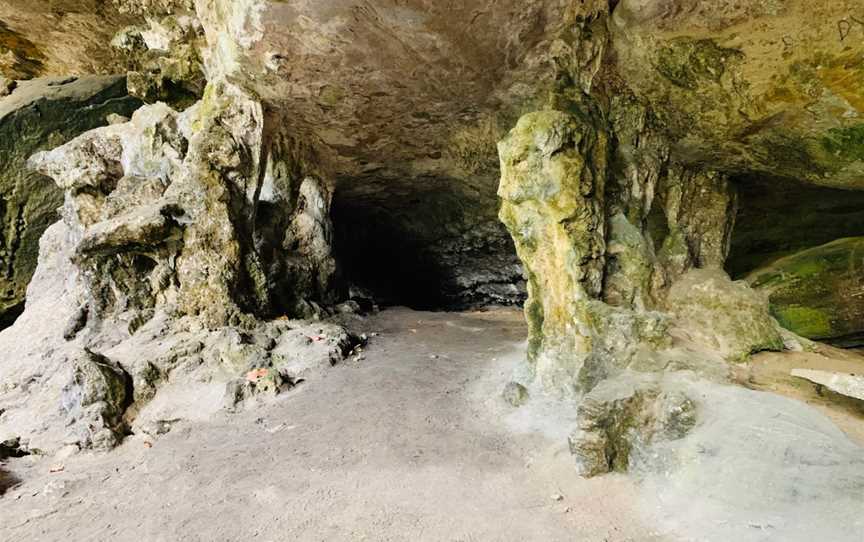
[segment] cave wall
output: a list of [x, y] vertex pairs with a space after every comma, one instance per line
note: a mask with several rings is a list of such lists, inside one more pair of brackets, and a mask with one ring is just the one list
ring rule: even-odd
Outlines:
[[[522, 118], [499, 147], [502, 158], [502, 218], [514, 238], [530, 282], [526, 313], [531, 329], [530, 352], [541, 378], [556, 388], [586, 393], [601, 379], [631, 366], [641, 341], [660, 351], [664, 338], [683, 335], [714, 348], [729, 360], [740, 360], [761, 349], [782, 349], [779, 329], [762, 294], [732, 281], [723, 273], [741, 200], [735, 179], [767, 176], [794, 178], [809, 185], [860, 190], [862, 160], [854, 152], [862, 86], [846, 84], [859, 79], [864, 55], [860, 40], [847, 40], [851, 23], [852, 4], [771, 3], [695, 2], [656, 3], [624, 0], [613, 5], [589, 2], [571, 21], [554, 52], [557, 78], [543, 109]], [[756, 226], [746, 220], [737, 247]], [[818, 202], [811, 200], [802, 216], [818, 214]], [[803, 244], [821, 235], [814, 231], [800, 236]], [[821, 236], [842, 229], [828, 227]]]
[[[123, 123], [97, 129], [31, 159], [31, 164], [65, 191], [62, 221], [46, 238], [45, 270], [56, 257], [70, 273], [61, 329], [76, 351], [49, 361], [78, 367], [74, 379], [105, 384], [85, 389], [89, 402], [114, 430], [129, 398], [118, 391], [123, 381], [153, 389], [150, 367], [134, 362], [128, 368], [104, 355], [150, 334], [235, 330], [237, 361], [260, 339], [262, 322], [278, 316], [320, 318], [339, 297], [337, 259], [341, 254], [343, 283], [363, 282], [398, 301], [415, 299], [417, 305], [467, 306], [489, 302], [519, 302], [526, 279], [530, 369], [551, 390], [582, 397], [629, 371], [690, 370], [706, 360], [721, 368], [761, 350], [781, 350], [787, 338], [772, 317], [766, 297], [723, 273], [742, 199], [737, 178], [777, 176], [850, 191], [864, 186], [860, 136], [862, 46], [849, 17], [856, 3], [846, 0], [820, 6], [804, 0], [746, 2], [539, 0], [447, 5], [431, 0], [290, 3], [261, 0], [154, 1], [143, 3], [117, 1], [87, 38], [103, 43], [109, 34], [119, 50], [93, 55], [93, 67], [85, 67], [81, 48], [70, 50], [65, 69], [125, 69], [135, 73], [135, 91], [151, 103]], [[0, 2], [6, 49], [13, 48], [13, 78], [64, 69], [63, 56], [26, 26], [33, 16], [13, 13], [8, 2]], [[63, 38], [87, 30], [74, 20], [92, 4], [70, 1], [35, 5]], [[653, 384], [632, 392], [637, 409], [653, 409], [663, 394]], [[201, 355], [199, 365], [240, 372], [242, 364]], [[172, 84], [186, 81], [175, 107], [159, 101]], [[669, 353], [678, 340], [701, 354], [682, 360]], [[149, 360], [163, 378], [175, 363]], [[688, 398], [676, 396], [670, 408], [686, 408]], [[15, 333], [36, 321], [31, 314]]]
[[282, 131], [277, 120], [265, 117], [261, 104], [226, 82], [211, 83], [204, 98], [181, 114], [163, 103], [139, 108], [128, 122], [93, 130], [57, 148], [32, 156], [29, 166], [52, 178], [67, 193], [62, 218], [75, 236], [74, 262], [81, 270], [87, 292], [86, 314], [95, 321], [123, 318], [146, 321], [158, 310], [197, 317], [209, 327], [241, 322], [247, 315], [302, 314], [315, 310], [309, 301], [321, 300], [329, 294], [334, 265], [331, 254], [332, 237], [329, 213], [332, 187], [304, 162], [303, 148]]
[[32, 171], [26, 165], [27, 159], [36, 152], [62, 144], [85, 131], [108, 123], [112, 115], [118, 118], [128, 116], [141, 105], [140, 101], [127, 95], [125, 78], [121, 76], [90, 76], [78, 78], [45, 78], [15, 83], [11, 94], [0, 99], [0, 217], [2, 224], [0, 266], [0, 322], [5, 328], [23, 309], [26, 288], [36, 267], [39, 239], [47, 228], [60, 217], [56, 211], [63, 204], [63, 192], [49, 178]]

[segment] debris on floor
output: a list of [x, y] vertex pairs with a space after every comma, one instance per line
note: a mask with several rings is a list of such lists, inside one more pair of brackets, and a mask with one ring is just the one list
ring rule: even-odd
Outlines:
[[864, 401], [864, 376], [852, 374], [803, 369], [793, 369], [790, 374], [794, 377], [805, 379], [819, 386], [823, 386], [836, 393], [849, 397]]

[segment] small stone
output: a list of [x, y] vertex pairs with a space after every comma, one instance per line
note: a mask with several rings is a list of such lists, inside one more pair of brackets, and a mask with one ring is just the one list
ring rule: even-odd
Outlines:
[[860, 376], [852, 374], [813, 370], [801, 369], [793, 369], [790, 374], [794, 377], [801, 378], [822, 386], [838, 394], [864, 401], [864, 376]]
[[553, 494], [551, 497], [552, 500], [556, 502], [560, 502], [564, 500], [564, 496], [560, 494]]
[[340, 314], [360, 314], [363, 312], [359, 304], [353, 300], [349, 300], [340, 304], [335, 307], [336, 312]]
[[119, 114], [111, 113], [106, 116], [106, 120], [109, 125], [114, 125], [126, 123], [130, 120], [128, 117]]
[[429, 357], [429, 358], [434, 360], [439, 358], [439, 356], [435, 354], [431, 354]]
[[510, 382], [505, 387], [502, 395], [506, 402], [515, 407], [522, 406], [529, 398], [529, 394], [527, 388], [518, 382]]
[[17, 82], [13, 80], [8, 79], [4, 77], [0, 76], [0, 97], [4, 97], [12, 93], [12, 91], [17, 87]]

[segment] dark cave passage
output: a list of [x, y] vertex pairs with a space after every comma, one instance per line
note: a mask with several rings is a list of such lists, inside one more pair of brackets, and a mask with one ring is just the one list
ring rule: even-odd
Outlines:
[[439, 268], [426, 247], [403, 230], [390, 212], [359, 207], [357, 208], [334, 208], [335, 248], [340, 276], [345, 283], [358, 286], [372, 293], [377, 302], [383, 305], [402, 305], [421, 310], [443, 308], [446, 304], [443, 288], [446, 270]]
[[735, 278], [742, 278], [752, 271], [782, 257], [843, 238], [864, 236], [864, 192], [821, 187], [785, 179], [750, 176], [736, 178], [739, 208], [732, 236], [730, 253], [726, 263], [727, 271]]
[[743, 178], [738, 180], [739, 208], [726, 268], [734, 278], [746, 278], [752, 287], [767, 294], [771, 313], [783, 327], [809, 339], [827, 342], [840, 347], [858, 347], [864, 344], [864, 209], [864, 192], [842, 190], [802, 184], [780, 179]]
[[492, 192], [488, 201], [471, 200], [447, 188], [379, 197], [358, 197], [337, 191], [332, 208], [336, 256], [342, 284], [359, 286], [369, 291], [380, 305], [402, 305], [418, 310], [452, 310], [491, 305], [520, 305], [526, 296], [522, 270], [509, 235], [497, 218], [497, 200]]

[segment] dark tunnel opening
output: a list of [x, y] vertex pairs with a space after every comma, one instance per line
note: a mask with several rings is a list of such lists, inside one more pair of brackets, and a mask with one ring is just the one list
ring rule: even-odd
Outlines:
[[780, 258], [843, 238], [864, 236], [864, 191], [855, 191], [816, 186], [787, 179], [751, 176], [743, 176], [735, 179], [738, 195], [738, 211], [732, 235], [730, 253], [727, 259], [727, 270], [733, 278], [742, 278], [751, 272]]
[[341, 284], [358, 286], [367, 290], [381, 306], [403, 305], [416, 310], [457, 310], [493, 305], [517, 305], [523, 302], [526, 294], [521, 265], [509, 234], [497, 218], [497, 200], [492, 192], [487, 199], [468, 198], [446, 187], [414, 192], [407, 191], [382, 197], [364, 198], [337, 190], [333, 204], [334, 244]]
[[343, 283], [358, 286], [372, 294], [378, 304], [387, 306], [403, 305], [420, 310], [433, 310], [448, 306], [443, 284], [446, 280], [445, 272], [418, 239], [413, 238], [388, 210], [334, 205], [335, 250]]
[[864, 192], [808, 185], [782, 179], [746, 177], [738, 179], [739, 207], [726, 268], [733, 278], [743, 278], [755, 289], [766, 294], [771, 312], [781, 326], [801, 336], [843, 347], [859, 347], [864, 345]]

